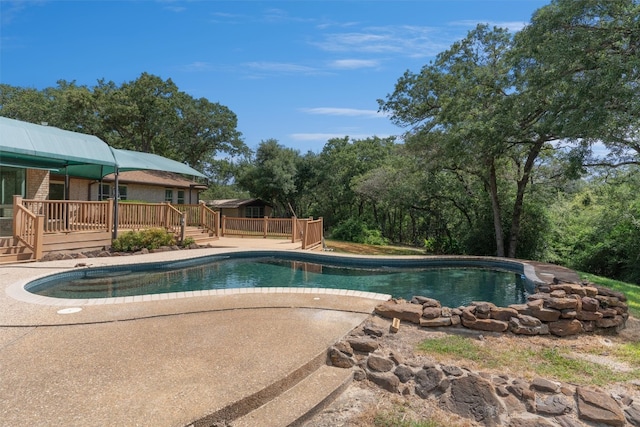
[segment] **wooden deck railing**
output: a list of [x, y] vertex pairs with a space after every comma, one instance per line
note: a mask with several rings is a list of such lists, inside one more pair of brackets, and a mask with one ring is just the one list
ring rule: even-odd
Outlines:
[[220, 216], [219, 212], [214, 211], [208, 207], [203, 203], [198, 203], [200, 204], [174, 205], [175, 208], [186, 214], [186, 226], [192, 226], [201, 227], [208, 231], [211, 236], [220, 236]]
[[152, 228], [164, 228], [173, 232], [179, 232], [182, 221], [183, 213], [168, 203], [119, 203], [118, 210], [118, 225], [119, 229], [137, 230]]
[[44, 233], [62, 233], [88, 231], [111, 231], [113, 206], [112, 201], [91, 202], [87, 201], [38, 200], [26, 200], [22, 199], [18, 205], [22, 206], [35, 215], [39, 215], [43, 216]]
[[297, 222], [295, 217], [290, 219], [282, 218], [272, 218], [268, 217], [258, 218], [248, 218], [230, 217], [222, 216], [221, 223], [221, 236], [230, 235], [253, 237], [290, 237], [293, 243], [300, 238], [296, 239], [296, 232]]
[[[229, 235], [252, 237], [288, 237], [293, 242], [302, 241], [302, 249], [308, 249], [322, 243], [323, 218], [317, 220], [293, 218], [233, 218], [220, 215], [203, 204], [193, 205], [172, 205], [168, 203], [119, 203], [118, 208], [117, 227], [123, 230], [136, 230], [152, 228], [163, 228], [177, 235], [179, 239], [184, 239], [186, 225], [206, 228], [211, 235], [219, 237]], [[35, 252], [42, 251], [43, 234], [101, 231], [112, 232], [114, 224], [114, 200], [102, 201], [90, 201], [27, 200], [15, 195], [14, 200], [14, 236]]]
[[34, 259], [41, 259], [43, 252], [44, 216], [35, 214], [25, 207], [22, 203], [22, 198], [19, 196], [14, 196], [14, 207], [13, 230], [13, 235], [32, 251]]
[[320, 218], [316, 220], [310, 220], [306, 221], [304, 230], [303, 234], [302, 247], [303, 250], [312, 248], [322, 244], [323, 232], [323, 218]]

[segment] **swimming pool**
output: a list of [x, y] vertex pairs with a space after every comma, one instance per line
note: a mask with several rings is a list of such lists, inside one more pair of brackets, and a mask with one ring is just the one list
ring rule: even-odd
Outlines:
[[445, 306], [456, 307], [474, 301], [490, 301], [500, 306], [525, 302], [527, 297], [534, 289], [534, 283], [525, 276], [523, 264], [507, 260], [451, 257], [447, 258], [373, 258], [330, 256], [314, 253], [263, 251], [248, 251], [178, 261], [82, 269], [52, 275], [28, 283], [25, 287], [28, 292], [49, 297], [71, 299], [111, 298], [117, 297], [215, 289], [278, 287], [293, 287], [343, 289], [389, 294], [394, 297], [409, 299], [417, 294], [437, 299]]

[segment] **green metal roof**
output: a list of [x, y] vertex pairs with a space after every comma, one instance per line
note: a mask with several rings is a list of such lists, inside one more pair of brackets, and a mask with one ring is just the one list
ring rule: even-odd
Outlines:
[[109, 146], [97, 137], [80, 133], [62, 130], [58, 128], [33, 124], [16, 120], [0, 117], [0, 163], [23, 167], [46, 168], [62, 168], [67, 165], [84, 164], [90, 164], [98, 166], [105, 166], [114, 165], [115, 161], [110, 151]]
[[196, 170], [182, 163], [154, 154], [111, 148], [102, 140], [94, 136], [26, 122], [0, 117], [0, 165], [55, 170], [72, 176], [93, 179], [99, 179], [118, 170], [159, 170], [200, 177], [206, 177]]

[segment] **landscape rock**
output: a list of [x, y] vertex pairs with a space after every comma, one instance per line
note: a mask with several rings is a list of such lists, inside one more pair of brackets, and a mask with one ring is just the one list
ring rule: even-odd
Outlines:
[[562, 337], [571, 335], [575, 335], [583, 332], [583, 326], [581, 322], [575, 319], [573, 320], [561, 320], [549, 323], [549, 330], [551, 334]]
[[431, 319], [426, 319], [424, 318], [420, 319], [419, 325], [422, 327], [442, 327], [451, 326], [452, 324], [452, 318], [446, 317], [437, 317], [439, 318]]
[[419, 304], [414, 304], [401, 300], [391, 300], [379, 305], [375, 308], [375, 312], [383, 317], [392, 318], [396, 318], [418, 324], [422, 316], [423, 306]]
[[497, 320], [489, 319], [481, 319], [479, 318], [474, 321], [470, 321], [463, 318], [462, 323], [465, 327], [472, 329], [493, 332], [503, 332], [507, 330], [510, 325], [506, 322]]
[[392, 370], [395, 366], [394, 362], [386, 358], [373, 354], [371, 354], [367, 360], [367, 367], [373, 371], [380, 372], [388, 372]]
[[589, 390], [583, 387], [578, 387], [576, 391], [577, 397], [578, 414], [580, 419], [613, 426], [625, 426], [625, 416], [621, 409], [612, 397], [607, 394], [597, 391]]
[[551, 395], [543, 399], [538, 397], [536, 400], [536, 412], [540, 414], [549, 415], [562, 415], [570, 413], [572, 410], [572, 405], [565, 398], [560, 395]]
[[414, 377], [416, 385], [416, 394], [423, 398], [427, 398], [430, 392], [436, 389], [444, 378], [444, 374], [439, 370], [435, 368], [424, 368], [417, 372]]
[[441, 308], [437, 307], [424, 307], [422, 315], [425, 319], [435, 319], [440, 317], [442, 312]]
[[412, 303], [421, 305], [424, 307], [441, 307], [441, 303], [437, 300], [435, 299], [422, 296], [414, 296], [411, 301]]
[[509, 421], [508, 427], [555, 427], [554, 424], [544, 419], [545, 418], [536, 417], [534, 418], [514, 418]]
[[558, 393], [560, 390], [560, 384], [548, 380], [543, 378], [538, 377], [534, 379], [531, 383], [530, 388], [540, 392], [549, 393]]
[[331, 347], [328, 352], [329, 361], [331, 365], [340, 368], [350, 368], [355, 366], [356, 362], [353, 358], [347, 355], [339, 350], [335, 347]]
[[413, 369], [405, 365], [399, 365], [395, 368], [394, 373], [399, 379], [401, 383], [405, 383], [413, 379], [414, 375], [415, 375]]
[[362, 352], [365, 353], [369, 353], [374, 351], [378, 348], [378, 344], [375, 340], [367, 338], [354, 338], [348, 340], [348, 343], [354, 351]]
[[635, 427], [640, 427], [640, 405], [634, 405], [627, 408], [626, 408], [624, 412], [625, 412], [626, 418], [629, 423], [630, 424]]
[[494, 307], [490, 310], [490, 318], [493, 319], [503, 321], [508, 321], [512, 318], [518, 316], [518, 311], [512, 308]]
[[390, 372], [382, 373], [374, 372], [370, 372], [366, 375], [368, 379], [382, 388], [392, 393], [398, 393], [399, 389], [400, 381], [397, 376]]
[[441, 400], [442, 405], [449, 410], [463, 417], [471, 419], [485, 426], [500, 426], [500, 415], [504, 412], [504, 408], [496, 394], [493, 385], [489, 381], [478, 376], [467, 376], [459, 378], [453, 379], [452, 378], [449, 393], [443, 396]]

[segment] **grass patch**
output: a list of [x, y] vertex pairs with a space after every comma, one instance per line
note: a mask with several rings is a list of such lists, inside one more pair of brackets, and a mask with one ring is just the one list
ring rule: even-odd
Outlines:
[[485, 353], [484, 349], [478, 346], [470, 339], [466, 337], [457, 335], [448, 335], [441, 338], [431, 338], [421, 342], [418, 346], [418, 350], [427, 353], [450, 357], [463, 360], [471, 360], [475, 362], [479, 362], [485, 359]]
[[325, 242], [327, 248], [332, 249], [336, 252], [343, 253], [366, 255], [425, 255], [425, 251], [419, 248], [404, 246], [382, 245], [370, 245], [357, 243], [326, 239]]
[[[506, 351], [502, 351], [490, 342], [484, 343], [480, 342], [475, 339], [457, 335], [449, 335], [439, 338], [431, 338], [420, 343], [417, 347], [418, 351], [434, 356], [445, 357], [459, 362], [466, 360], [473, 362], [480, 369], [497, 369], [503, 371], [517, 372], [531, 377], [539, 376], [559, 381], [585, 385], [603, 386], [608, 384], [636, 379], [640, 379], [640, 368], [630, 372], [618, 372], [604, 365], [581, 359], [572, 355], [573, 349], [561, 345], [550, 348], [543, 346], [529, 346], [524, 342], [513, 345]], [[635, 359], [635, 364], [639, 363], [640, 344], [636, 343], [622, 344], [612, 352], [614, 356], [624, 361]]]
[[611, 279], [583, 272], [579, 272], [581, 279], [586, 280], [595, 284], [603, 286], [625, 294], [627, 298], [627, 303], [629, 307], [629, 313], [636, 318], [640, 318], [640, 286]]
[[573, 383], [580, 383], [587, 380], [589, 384], [603, 386], [608, 384], [622, 382], [633, 379], [640, 378], [640, 371], [626, 372], [618, 372], [599, 364], [576, 358], [568, 357], [569, 351], [561, 347], [549, 349], [543, 349], [538, 352], [539, 359], [535, 364], [535, 369], [536, 373], [542, 376], [549, 376], [561, 381]]
[[443, 427], [444, 425], [432, 420], [426, 420], [418, 421], [405, 419], [404, 415], [400, 413], [390, 413], [384, 412], [376, 415], [373, 421], [373, 425], [376, 427]]
[[640, 367], [640, 342], [632, 342], [623, 344], [613, 350], [612, 352], [616, 358], [617, 358], [632, 366]]

